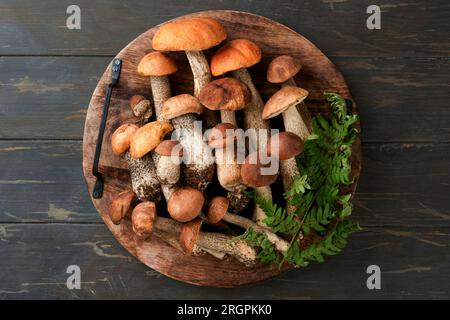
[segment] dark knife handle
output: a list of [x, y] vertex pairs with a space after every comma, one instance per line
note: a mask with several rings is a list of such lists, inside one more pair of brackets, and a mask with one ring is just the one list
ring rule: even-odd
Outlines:
[[97, 178], [94, 187], [92, 196], [96, 199], [102, 198], [103, 193], [103, 187], [104, 183], [102, 175], [98, 170], [99, 161], [100, 157], [103, 139], [109, 108], [112, 93], [114, 86], [118, 83], [120, 76], [122, 64], [122, 60], [115, 58], [112, 62], [112, 69], [111, 82], [108, 86], [103, 108], [101, 121], [99, 129], [94, 158], [92, 172], [93, 175]]

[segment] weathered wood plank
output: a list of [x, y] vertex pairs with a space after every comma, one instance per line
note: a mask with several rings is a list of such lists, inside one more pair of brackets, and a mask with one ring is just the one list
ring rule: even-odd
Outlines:
[[370, 0], [329, 0], [301, 2], [296, 0], [281, 0], [276, 3], [265, 1], [238, 0], [220, 1], [190, 1], [189, 5], [181, 1], [165, 1], [163, 6], [160, 2], [148, 1], [136, 2], [119, 0], [109, 1], [96, 1], [80, 0], [76, 3], [81, 7], [81, 30], [68, 30], [66, 26], [66, 9], [72, 2], [55, 0], [43, 2], [27, 0], [4, 0], [0, 6], [0, 27], [1, 33], [0, 54], [40, 54], [113, 55], [135, 37], [151, 27], [172, 18], [192, 12], [204, 10], [229, 9], [245, 11], [263, 15], [286, 25], [299, 32], [318, 45], [326, 54], [334, 56], [448, 56], [450, 26], [447, 22], [450, 8], [447, 0], [436, 0], [432, 2], [425, 0], [408, 0], [381, 4], [382, 14], [382, 30], [368, 30], [366, 26], [366, 8], [374, 2]]
[[55, 222], [59, 221], [68, 222], [100, 222], [101, 220], [91, 203], [82, 174], [81, 163], [82, 159], [80, 142], [5, 142], [0, 144], [0, 221], [17, 222]]
[[[450, 205], [448, 198], [450, 191], [448, 164], [448, 159], [450, 152], [450, 144], [374, 144], [363, 144], [363, 168], [355, 199], [355, 219], [367, 226], [450, 226]], [[83, 223], [102, 222], [91, 203], [81, 172], [81, 142], [0, 142], [0, 222], [78, 222]]]
[[[51, 299], [169, 299], [253, 299], [394, 299], [449, 299], [450, 287], [447, 269], [450, 262], [450, 227], [423, 228], [366, 228], [364, 232], [353, 235], [347, 248], [339, 255], [328, 258], [324, 264], [314, 264], [304, 269], [292, 270], [264, 283], [227, 290], [191, 286], [164, 277], [143, 265], [121, 248], [104, 226], [55, 224], [0, 224], [0, 267], [2, 274], [0, 281], [0, 299], [23, 299], [28, 298]], [[366, 268], [374, 264], [381, 267], [381, 290], [368, 290], [366, 286]], [[78, 265], [81, 270], [81, 290], [68, 290], [66, 286], [67, 277], [66, 270], [69, 265]]]
[[[349, 58], [339, 57], [332, 59], [343, 73], [358, 104], [363, 130], [363, 141], [450, 141], [450, 115], [448, 111], [448, 100], [450, 65], [450, 59], [421, 59]], [[109, 57], [1, 57], [0, 62], [0, 138], [17, 139], [27, 138], [40, 139], [81, 139], [84, 125], [85, 115], [91, 94], [110, 59]], [[277, 86], [267, 86], [267, 90], [263, 93], [266, 98], [275, 90]], [[256, 79], [259, 88], [266, 81], [261, 77]], [[115, 112], [118, 107], [127, 107], [112, 103], [111, 112]], [[172, 82], [175, 91], [179, 90], [175, 76]], [[308, 80], [300, 77], [298, 82], [301, 84]]]

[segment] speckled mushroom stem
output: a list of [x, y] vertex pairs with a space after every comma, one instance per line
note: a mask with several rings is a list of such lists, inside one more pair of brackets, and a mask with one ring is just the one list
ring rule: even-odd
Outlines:
[[[188, 60], [193, 74], [194, 84], [194, 94], [197, 98], [199, 94], [204, 85], [205, 85], [211, 81], [211, 74], [208, 62], [205, 56], [202, 51], [185, 51]], [[202, 116], [204, 122], [207, 129], [215, 126], [218, 122], [218, 118], [215, 112], [208, 109], [205, 109]]]
[[[250, 73], [245, 69], [240, 69], [233, 72], [233, 76], [247, 85], [250, 90], [252, 97], [250, 104], [244, 109], [244, 126], [246, 130], [251, 128], [270, 130], [269, 122], [262, 120], [261, 113], [264, 107], [264, 103], [252, 80]], [[254, 151], [259, 150], [264, 153], [268, 145], [266, 140], [251, 139], [254, 141], [249, 141], [251, 145], [250, 149]], [[264, 187], [255, 188], [255, 191], [258, 196], [266, 198], [268, 201], [272, 201], [272, 192], [270, 186], [266, 186]], [[260, 225], [265, 225], [263, 221], [266, 217], [265, 213], [259, 206], [255, 206], [255, 209], [253, 213], [253, 220]]]
[[[304, 141], [311, 133], [311, 115], [308, 110], [304, 102], [298, 104], [296, 108], [290, 108], [282, 114], [286, 130], [292, 132], [296, 134]], [[296, 86], [295, 79], [291, 78], [280, 85], [283, 87], [292, 86]]]
[[[240, 261], [247, 265], [250, 265], [255, 263], [257, 259], [256, 251], [250, 246], [249, 246], [245, 240], [235, 240], [232, 236], [216, 233], [204, 232], [200, 232], [197, 241], [197, 246], [208, 249], [225, 253], [233, 256]], [[178, 234], [181, 230], [182, 224], [170, 219], [160, 217], [156, 217], [154, 224], [154, 228], [172, 234]]]
[[[180, 244], [179, 239], [179, 235], [175, 233], [171, 233], [167, 232], [157, 229], [156, 228], [153, 232], [156, 236], [163, 240], [173, 247], [181, 252], [183, 252], [183, 250]], [[206, 253], [208, 253], [217, 258], [221, 260], [225, 258], [225, 253], [205, 248], [203, 248], [195, 244], [192, 254], [196, 256], [202, 255]]]
[[[170, 120], [175, 129], [183, 130], [185, 134], [180, 138], [180, 142], [186, 153], [193, 157], [191, 164], [187, 164], [184, 169], [184, 173], [187, 183], [203, 191], [212, 179], [214, 172], [214, 167], [213, 158], [208, 147], [201, 136], [194, 129], [194, 124], [196, 117], [191, 114], [185, 114]], [[157, 120], [163, 120], [162, 115], [162, 109], [164, 102], [171, 97], [171, 92], [168, 76], [151, 77], [151, 83], [155, 108], [155, 112]], [[153, 152], [152, 154], [157, 166], [160, 165], [158, 161], [160, 157]]]
[[[215, 153], [216, 159], [217, 171], [218, 179], [221, 185], [228, 191], [233, 193], [237, 192], [244, 187], [240, 178], [241, 174], [240, 172], [241, 168], [237, 160], [237, 156], [234, 148], [225, 148], [221, 149], [216, 149]], [[235, 112], [231, 111], [224, 110], [220, 110], [221, 120], [222, 123], [229, 123], [233, 125], [237, 128], [237, 123], [235, 115]]]
[[[302, 102], [296, 107], [291, 107], [282, 113], [285, 129], [286, 131], [294, 133], [300, 137], [304, 142], [311, 133], [311, 117], [304, 102]], [[300, 175], [295, 158], [280, 161], [280, 171], [285, 191], [286, 190], [290, 190], [294, 181], [295, 177]], [[295, 80], [291, 78], [282, 83], [282, 87], [292, 86], [296, 86]], [[295, 211], [295, 207], [288, 204], [286, 208], [288, 213], [292, 213]]]
[[[156, 230], [153, 230], [153, 234], [162, 240], [163, 240], [171, 246], [181, 252], [183, 252], [183, 250], [179, 242], [179, 238], [177, 234], [166, 232], [158, 229], [154, 229]], [[203, 253], [201, 249], [199, 247], [195, 246], [193, 251], [192, 254], [195, 255], [200, 255]]]
[[[152, 76], [150, 78], [155, 111], [156, 120], [161, 121], [165, 121], [162, 116], [162, 107], [165, 101], [171, 97], [171, 93], [169, 80], [168, 76]], [[175, 164], [171, 161], [163, 161], [160, 155], [153, 151], [151, 154], [155, 165], [156, 172], [156, 176], [160, 177], [168, 171], [173, 172], [177, 170], [179, 171], [179, 165]], [[163, 191], [164, 195], [169, 192], [170, 185], [162, 184], [161, 187]]]
[[152, 159], [149, 154], [141, 158], [132, 158], [127, 151], [124, 156], [128, 164], [130, 172], [131, 178], [132, 190], [141, 201], [148, 200], [158, 202], [161, 200], [161, 186], [159, 181], [156, 177], [156, 169]]
[[272, 232], [267, 228], [260, 225], [256, 223], [251, 220], [241, 216], [227, 212], [222, 220], [232, 224], [237, 225], [244, 229], [248, 229], [250, 228], [256, 232], [266, 234], [267, 238], [275, 247], [275, 249], [283, 253], [286, 253], [289, 247], [289, 242], [281, 238]]

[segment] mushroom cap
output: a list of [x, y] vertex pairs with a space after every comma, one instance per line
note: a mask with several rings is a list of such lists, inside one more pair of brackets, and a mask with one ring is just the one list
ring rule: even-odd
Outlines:
[[167, 209], [171, 217], [175, 220], [181, 222], [187, 222], [192, 220], [198, 216], [201, 212], [205, 200], [202, 192], [198, 190], [191, 187], [184, 187], [174, 191], [169, 200], [167, 205]]
[[266, 103], [263, 110], [262, 115], [262, 119], [268, 119], [276, 116], [280, 114], [289, 108], [296, 105], [305, 100], [308, 95], [308, 91], [302, 88], [292, 86], [288, 86], [281, 89], [274, 94]]
[[229, 123], [219, 123], [211, 129], [210, 133], [208, 137], [208, 145], [213, 148], [224, 148], [230, 143], [234, 141], [237, 137], [235, 130], [237, 129], [233, 124]]
[[142, 95], [133, 95], [130, 99], [129, 104], [130, 102], [130, 107], [133, 108], [138, 104], [148, 99]]
[[165, 76], [174, 73], [178, 70], [177, 66], [174, 60], [167, 55], [163, 53], [155, 51], [145, 55], [141, 60], [138, 65], [137, 71], [139, 75], [144, 76]]
[[162, 108], [161, 114], [163, 118], [169, 120], [185, 114], [192, 113], [201, 114], [203, 111], [203, 107], [197, 98], [189, 94], [179, 94], [181, 95], [174, 96], [165, 101]]
[[133, 95], [130, 99], [129, 103], [132, 111], [133, 111], [134, 116], [144, 118], [141, 120], [147, 120], [152, 116], [153, 112], [151, 105], [151, 101], [149, 100], [145, 97], [141, 95]]
[[226, 197], [217, 196], [211, 200], [208, 206], [207, 219], [209, 223], [214, 224], [218, 223], [226, 214], [228, 210], [229, 204], [229, 199], [225, 198]]
[[269, 170], [270, 164], [263, 164], [258, 151], [255, 151], [247, 156], [243, 163], [241, 167], [241, 175], [243, 183], [248, 186], [255, 188], [260, 187], [267, 186], [275, 182], [277, 178], [277, 173], [268, 174], [262, 171], [265, 168]]
[[199, 237], [202, 221], [199, 217], [193, 220], [186, 223], [182, 226], [180, 231], [179, 242], [182, 248], [184, 253], [188, 255], [192, 254]]
[[211, 71], [214, 76], [218, 76], [227, 72], [250, 67], [256, 64], [261, 60], [262, 54], [260, 48], [252, 41], [245, 39], [237, 39], [229, 42], [219, 49], [213, 56], [211, 62]]
[[[180, 157], [183, 156], [183, 150], [179, 141], [175, 140], [164, 140], [156, 147], [154, 151], [158, 154], [162, 156], [176, 156]], [[173, 154], [173, 152], [175, 152], [178, 151], [178, 154]]]
[[154, 221], [156, 217], [156, 207], [154, 202], [147, 201], [141, 203], [136, 206], [132, 212], [131, 218], [133, 231], [138, 237], [142, 237], [146, 238], [150, 236], [153, 231]]
[[117, 155], [121, 155], [129, 149], [132, 140], [134, 135], [139, 128], [139, 127], [133, 124], [123, 124], [115, 130], [111, 137], [111, 145], [113, 153]]
[[294, 157], [298, 155], [303, 151], [304, 147], [304, 143], [299, 136], [291, 132], [281, 132], [272, 136], [269, 140], [267, 146], [267, 151], [268, 155], [275, 157], [281, 160], [287, 160]]
[[187, 51], [194, 50], [196, 51], [205, 50], [215, 46], [222, 42], [227, 36], [223, 26], [217, 21], [211, 18], [192, 17], [173, 20], [163, 25], [157, 30], [152, 40], [152, 46], [154, 50], [169, 51]]
[[130, 145], [130, 156], [133, 158], [141, 158], [146, 154], [151, 151], [159, 145], [163, 139], [165, 135], [172, 131], [173, 129], [172, 125], [167, 121], [154, 121], [149, 123], [148, 123], [137, 130], [134, 135]]
[[284, 82], [293, 77], [298, 73], [301, 68], [301, 66], [292, 56], [288, 55], [281, 55], [272, 60], [269, 64], [267, 71], [267, 78], [268, 82], [275, 83], [280, 83]]
[[244, 108], [251, 102], [251, 93], [246, 84], [239, 80], [233, 78], [225, 77], [213, 81], [205, 85], [200, 92], [198, 97], [202, 105], [209, 109], [214, 111], [219, 110], [236, 111]]
[[131, 204], [135, 196], [132, 190], [126, 190], [114, 196], [109, 206], [108, 214], [111, 220], [114, 224], [118, 225], [121, 221], [127, 214], [130, 210]]

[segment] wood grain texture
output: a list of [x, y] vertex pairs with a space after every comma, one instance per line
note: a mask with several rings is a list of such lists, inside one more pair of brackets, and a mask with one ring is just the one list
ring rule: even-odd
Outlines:
[[448, 53], [450, 28], [448, 21], [450, 10], [447, 0], [419, 0], [387, 1], [379, 4], [382, 11], [382, 30], [368, 30], [366, 26], [366, 8], [374, 3], [370, 0], [322, 0], [316, 1], [282, 0], [276, 2], [266, 1], [238, 0], [216, 1], [193, 0], [188, 2], [173, 0], [164, 1], [163, 5], [157, 1], [105, 0], [95, 1], [79, 0], [75, 3], [80, 6], [82, 14], [82, 30], [68, 30], [65, 25], [67, 17], [66, 8], [73, 2], [56, 0], [41, 2], [30, 0], [3, 0], [0, 6], [0, 28], [2, 36], [0, 44], [0, 54], [89, 55], [114, 55], [144, 29], [184, 14], [205, 10], [229, 9], [256, 13], [278, 21], [298, 31], [318, 45], [328, 56], [396, 56], [442, 56]]
[[[354, 219], [366, 226], [417, 227], [429, 227], [450, 226], [450, 204], [447, 197], [450, 192], [448, 157], [450, 150], [450, 143], [402, 143], [398, 144], [386, 143], [363, 144], [363, 168], [358, 189], [354, 202], [355, 208]], [[82, 156], [82, 143], [61, 141], [9, 141], [0, 143], [0, 222], [9, 223], [103, 223], [91, 202], [84, 183], [80, 163]]]
[[[203, 0], [183, 1], [169, 0], [164, 2], [119, 0], [77, 1], [82, 11], [82, 31], [72, 31], [65, 28], [66, 10], [71, 1], [2, 0], [0, 4], [0, 84], [0, 139], [8, 139], [0, 143], [0, 242], [0, 299], [46, 298], [51, 299], [123, 299], [127, 298], [230, 299], [362, 299], [450, 299], [448, 274], [449, 192], [450, 120], [448, 110], [449, 65], [448, 18], [450, 7], [447, 0], [387, 1], [382, 4], [382, 31], [365, 29], [366, 7], [374, 2], [367, 0], [277, 1], [231, 0], [219, 1]], [[89, 97], [108, 62], [122, 47], [148, 27], [189, 12], [209, 9], [236, 9], [263, 15], [278, 21], [303, 34], [325, 52], [343, 73], [359, 106], [364, 127], [363, 136], [364, 168], [355, 200], [354, 217], [366, 227], [365, 232], [352, 235], [349, 247], [337, 257], [333, 257], [324, 264], [301, 270], [292, 270], [264, 283], [226, 290], [191, 286], [162, 276], [130, 256], [111, 236], [88, 199], [80, 169], [81, 143], [56, 139], [81, 139]], [[380, 264], [382, 271], [382, 291], [368, 291], [365, 286], [367, 265]], [[79, 264], [82, 270], [82, 289], [70, 291], [65, 287], [68, 264]], [[19, 141], [22, 139], [53, 139], [48, 141]]]
[[[366, 228], [364, 232], [352, 235], [348, 247], [338, 256], [330, 257], [322, 264], [315, 264], [300, 270], [291, 270], [265, 282], [227, 290], [194, 286], [172, 280], [148, 268], [130, 255], [117, 243], [103, 225], [23, 224], [18, 225], [0, 224], [0, 257], [9, 257], [0, 259], [1, 280], [0, 285], [0, 299], [151, 299], [266, 299], [270, 300], [277, 299], [450, 299], [448, 267], [450, 260], [450, 227], [416, 228], [387, 227], [383, 228]], [[366, 286], [366, 268], [373, 263], [381, 267], [382, 290], [368, 290]], [[66, 270], [69, 265], [78, 265], [81, 270], [81, 290], [68, 290], [66, 286], [67, 275]]]
[[[450, 141], [450, 114], [448, 110], [448, 100], [450, 65], [450, 58], [422, 58], [418, 59], [384, 58], [357, 58], [336, 57], [331, 60], [343, 73], [360, 108], [361, 121], [365, 125], [361, 136], [364, 142]], [[90, 96], [109, 61], [110, 57], [0, 57], [0, 100], [0, 139], [82, 139], [85, 118]], [[262, 76], [258, 86], [265, 90], [264, 95], [265, 100], [277, 87], [268, 85]], [[183, 91], [175, 80], [171, 86], [178, 92]], [[300, 73], [299, 80], [302, 85], [305, 81]], [[135, 93], [148, 94], [147, 90]], [[112, 104], [112, 108], [120, 107]]]
[[[129, 177], [118, 174], [116, 168], [122, 173], [126, 168], [120, 158], [113, 154], [109, 143], [105, 143], [102, 152], [100, 171], [104, 173], [105, 184], [103, 199], [93, 199], [94, 205], [113, 234], [128, 251], [150, 267], [172, 278], [193, 284], [217, 287], [232, 287], [264, 280], [278, 274], [280, 269], [259, 265], [252, 267], [245, 267], [237, 261], [231, 258], [221, 261], [208, 255], [199, 257], [185, 256], [155, 237], [150, 241], [139, 241], [132, 231], [129, 221], [124, 221], [117, 227], [109, 220], [108, 209], [112, 196], [129, 187]], [[250, 70], [258, 88], [264, 92], [268, 92], [264, 74], [271, 59], [280, 54], [289, 53], [304, 66], [298, 81], [310, 92], [305, 104], [312, 106], [311, 112], [328, 112], [330, 106], [323, 96], [323, 92], [336, 92], [348, 99], [352, 98], [344, 79], [336, 68], [320, 50], [302, 36], [282, 25], [261, 16], [233, 11], [209, 11], [193, 14], [195, 16], [211, 17], [219, 20], [226, 30], [228, 40], [245, 37], [251, 39], [260, 47], [263, 53], [263, 60]], [[146, 90], [149, 86], [149, 80], [136, 74], [137, 65], [142, 57], [150, 51], [149, 45], [157, 26], [142, 34], [123, 49], [117, 56], [123, 60], [120, 80], [114, 91], [112, 102], [116, 107], [111, 109], [105, 132], [104, 141], [108, 142], [113, 131], [121, 124], [136, 121], [127, 105], [128, 98], [135, 92]], [[91, 174], [94, 153], [106, 87], [110, 81], [110, 65], [100, 80], [93, 94], [86, 117], [83, 141], [83, 171], [90, 193], [96, 180]], [[183, 52], [174, 55], [180, 70], [172, 78], [172, 83], [177, 83], [181, 92], [192, 92], [192, 75]], [[355, 182], [348, 190], [354, 193], [361, 168], [361, 145], [358, 137], [354, 145], [352, 156], [352, 174]], [[206, 52], [207, 56], [211, 55], [213, 49]], [[355, 103], [353, 110], [357, 114], [357, 108]]]

